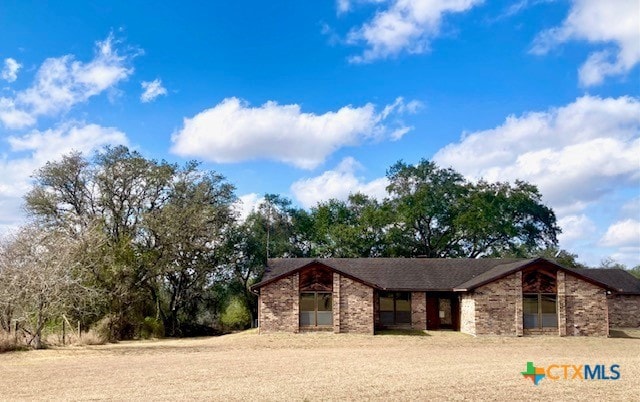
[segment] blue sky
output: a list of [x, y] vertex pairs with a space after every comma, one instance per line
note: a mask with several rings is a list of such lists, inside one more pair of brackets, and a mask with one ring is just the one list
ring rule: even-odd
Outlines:
[[330, 197], [343, 198], [355, 190], [383, 198], [386, 168], [400, 159], [411, 163], [426, 158], [458, 170], [472, 180], [512, 181], [520, 177], [539, 186], [545, 201], [555, 209], [562, 229], [561, 246], [579, 255], [581, 261], [595, 265], [608, 256], [630, 266], [640, 263], [640, 4], [635, 0], [524, 0], [502, 1], [460, 0], [321, 0], [314, 1], [160, 2], [65, 2], [4, 1], [0, 8], [0, 232], [7, 233], [25, 220], [19, 204], [35, 168], [74, 149], [89, 153], [107, 144], [127, 144], [149, 157], [179, 162], [197, 158], [235, 183], [246, 212], [265, 193], [281, 193], [305, 208]]

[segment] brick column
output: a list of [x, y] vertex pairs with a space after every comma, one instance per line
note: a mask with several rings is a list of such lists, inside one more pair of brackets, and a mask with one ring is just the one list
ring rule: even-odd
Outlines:
[[300, 298], [299, 285], [299, 273], [295, 273], [292, 278], [293, 282], [293, 316], [294, 314], [293, 320], [295, 320], [295, 324], [293, 330], [294, 334], [299, 332], [299, 302]]
[[333, 327], [334, 333], [340, 333], [340, 296], [341, 298], [340, 289], [340, 282], [341, 278], [339, 274], [334, 272], [333, 275], [333, 282], [332, 305]]
[[610, 335], [610, 329], [609, 308], [609, 304], [607, 299], [608, 291], [605, 291], [604, 294], [604, 304], [606, 315], [605, 313], [606, 321], [606, 336], [609, 337]]
[[516, 295], [515, 312], [515, 336], [523, 336], [523, 305], [522, 282], [522, 271], [517, 271], [515, 277], [515, 291]]
[[426, 330], [426, 292], [411, 292], [411, 324], [413, 329], [422, 330]]
[[261, 324], [262, 318], [262, 310], [263, 294], [260, 290], [260, 292], [258, 296], [257, 317], [258, 329], [258, 334], [260, 334], [262, 330], [262, 322]]
[[561, 271], [557, 271], [557, 303], [558, 325], [558, 332], [559, 336], [567, 336], [567, 328], [566, 305], [566, 279], [565, 272]]

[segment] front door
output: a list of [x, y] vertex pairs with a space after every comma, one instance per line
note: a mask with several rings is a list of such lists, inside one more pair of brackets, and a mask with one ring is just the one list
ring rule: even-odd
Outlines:
[[443, 292], [427, 295], [426, 301], [427, 305], [426, 307], [427, 329], [429, 330], [448, 329], [459, 330], [459, 303], [457, 295]]

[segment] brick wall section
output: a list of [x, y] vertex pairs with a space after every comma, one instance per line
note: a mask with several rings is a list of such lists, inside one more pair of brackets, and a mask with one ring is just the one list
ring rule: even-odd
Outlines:
[[260, 289], [259, 306], [259, 333], [274, 332], [298, 332], [299, 326], [299, 280], [297, 272], [296, 274], [286, 277], [265, 286]]
[[461, 309], [460, 316], [460, 331], [472, 335], [476, 335], [475, 308], [475, 300], [472, 294], [464, 294], [461, 296], [460, 309]]
[[517, 271], [515, 275], [516, 284], [515, 285], [517, 288], [515, 292], [520, 297], [516, 297], [515, 304], [515, 322], [516, 336], [521, 336], [524, 334], [523, 323], [523, 309], [522, 286], [522, 271]]
[[341, 294], [340, 290], [341, 276], [337, 273], [333, 272], [333, 282], [332, 305], [333, 327], [334, 333], [340, 333], [340, 302]]
[[607, 302], [604, 289], [566, 273], [565, 275], [566, 305], [566, 331], [567, 335], [608, 336], [609, 331]]
[[374, 289], [361, 283], [342, 276], [340, 279], [340, 332], [347, 333], [355, 333], [374, 334]]
[[567, 326], [566, 303], [566, 274], [562, 271], [557, 271], [557, 300], [558, 322], [558, 334], [561, 336], [567, 336]]
[[640, 327], [640, 295], [611, 295], [607, 297], [609, 313], [609, 323], [611, 328], [636, 328]]
[[422, 330], [426, 329], [426, 292], [412, 292], [411, 297], [411, 313], [412, 329]]
[[473, 292], [473, 297], [475, 300], [475, 334], [480, 335], [517, 335], [518, 319], [522, 321], [522, 314], [516, 318], [517, 309], [518, 299], [522, 299], [522, 279], [518, 275], [513, 274], [480, 287]]

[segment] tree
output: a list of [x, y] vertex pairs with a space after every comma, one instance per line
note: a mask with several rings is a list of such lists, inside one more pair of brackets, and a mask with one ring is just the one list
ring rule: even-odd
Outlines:
[[424, 256], [432, 258], [453, 256], [457, 254], [455, 248], [460, 240], [461, 233], [455, 228], [455, 219], [462, 207], [461, 203], [467, 191], [464, 179], [460, 174], [450, 169], [442, 169], [432, 162], [422, 160], [418, 165], [408, 165], [399, 161], [388, 170], [387, 175], [390, 183], [387, 190], [391, 197], [390, 202], [396, 215], [396, 221], [392, 230], [395, 243], [399, 253], [406, 256]]
[[346, 202], [334, 199], [319, 204], [313, 208], [311, 214], [314, 225], [313, 240], [315, 246], [314, 255], [325, 257], [379, 257], [386, 256], [388, 252], [386, 230], [391, 221], [388, 204], [382, 204], [372, 198], [362, 194], [351, 194]]
[[560, 248], [556, 246], [546, 247], [547, 248], [529, 249], [524, 247], [511, 250], [497, 254], [493, 254], [492, 257], [513, 258], [543, 258], [557, 262], [558, 264], [568, 268], [579, 269], [586, 269], [590, 267], [578, 262], [578, 255], [576, 254]]
[[[167, 191], [167, 200], [161, 207], [144, 215], [143, 229], [148, 232], [150, 246], [146, 252], [149, 257], [147, 269], [150, 276], [160, 279], [148, 283], [160, 316], [169, 335], [174, 336], [180, 334], [179, 321], [185, 311], [196, 311], [205, 289], [213, 285], [224, 259], [224, 246], [226, 238], [234, 223], [232, 204], [235, 199], [232, 186], [220, 175], [198, 171], [196, 163], [191, 163], [178, 171]], [[163, 289], [158, 293], [157, 286]]]
[[557, 245], [557, 235], [560, 231], [553, 211], [542, 203], [540, 194], [535, 186], [518, 180], [514, 185], [507, 183], [468, 182], [463, 176], [451, 169], [441, 169], [433, 162], [423, 160], [416, 165], [408, 165], [400, 161], [390, 168], [387, 174], [390, 183], [387, 190], [391, 196], [390, 203], [396, 220], [389, 233], [398, 254], [408, 256], [420, 255], [433, 258], [454, 257], [476, 257], [502, 253], [519, 249], [533, 250], [537, 248]]
[[489, 183], [481, 181], [476, 184], [467, 184], [468, 190], [461, 203], [462, 207], [454, 221], [455, 227], [459, 229], [460, 239], [457, 245], [461, 255], [473, 258], [483, 255], [489, 255], [518, 250], [532, 251], [552, 247], [557, 244], [557, 234], [560, 230], [556, 223], [555, 213], [542, 203], [540, 194], [535, 186], [521, 181], [516, 181], [514, 185], [507, 183]]
[[[147, 159], [137, 152], [121, 146], [105, 148], [89, 160], [77, 152], [66, 156], [59, 161], [49, 162], [35, 173], [33, 189], [25, 196], [26, 208], [37, 223], [44, 226], [58, 228], [80, 239], [88, 231], [99, 233], [101, 241], [89, 246], [81, 264], [90, 275], [90, 283], [106, 293], [103, 315], [109, 317], [113, 337], [118, 339], [134, 337], [146, 315], [155, 315], [163, 318], [170, 334], [178, 334], [179, 315], [196, 312], [204, 288], [211, 285], [211, 273], [219, 266], [221, 245], [233, 220], [230, 206], [234, 199], [233, 188], [223, 177], [212, 172], [199, 171], [197, 162], [189, 162], [181, 169], [175, 164]], [[83, 264], [91, 260], [91, 267]]]
[[227, 234], [227, 246], [231, 260], [227, 267], [233, 282], [232, 289], [249, 310], [252, 320], [257, 318], [257, 307], [255, 295], [251, 293], [250, 286], [261, 278], [267, 265], [267, 258], [284, 257], [299, 257], [306, 256], [312, 247], [306, 234], [312, 225], [307, 211], [293, 208], [290, 200], [275, 194], [265, 194], [257, 209], [251, 212], [243, 222]]
[[611, 257], [607, 257], [603, 259], [602, 259], [600, 263], [600, 267], [598, 268], [609, 269], [626, 269], [625, 265], [620, 263], [613, 258]]
[[80, 252], [79, 243], [60, 231], [29, 226], [24, 228], [14, 237], [3, 242], [0, 246], [0, 304], [4, 304], [4, 311], [10, 314], [5, 320], [10, 325], [12, 318], [21, 323], [21, 328], [28, 336], [27, 344], [39, 349], [43, 346], [42, 331], [48, 322], [65, 314], [88, 314], [92, 311], [89, 307], [96, 295], [93, 290], [84, 285], [81, 271], [77, 267], [77, 257]]
[[221, 316], [221, 323], [227, 328], [235, 330], [240, 330], [246, 328], [250, 323], [251, 317], [249, 311], [244, 303], [238, 297], [232, 297], [227, 307]]

